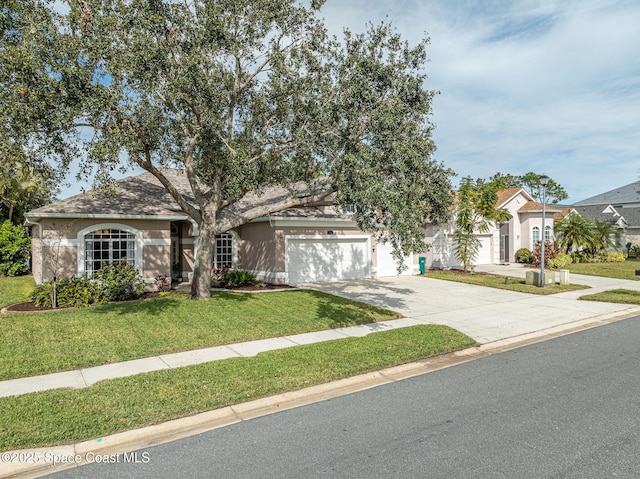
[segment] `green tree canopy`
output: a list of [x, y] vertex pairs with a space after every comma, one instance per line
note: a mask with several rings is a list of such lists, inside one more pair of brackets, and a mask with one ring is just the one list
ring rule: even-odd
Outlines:
[[[526, 189], [537, 201], [541, 201], [541, 192], [540, 175], [533, 172], [529, 172], [520, 176], [497, 173], [490, 178], [489, 182], [494, 182], [499, 189], [521, 187]], [[555, 204], [568, 198], [568, 195], [562, 186], [550, 178], [546, 188], [546, 198], [547, 202]]]
[[[100, 178], [124, 161], [141, 167], [156, 176], [186, 214], [198, 224], [200, 234], [191, 296], [209, 297], [210, 268], [215, 236], [258, 217], [290, 207], [308, 205], [332, 197], [340, 205], [356, 205], [355, 219], [362, 229], [380, 236], [386, 231], [399, 255], [424, 249], [424, 220], [445, 221], [451, 208], [451, 171], [433, 159], [431, 104], [434, 92], [425, 89], [426, 38], [414, 47], [405, 42], [389, 24], [370, 25], [364, 34], [346, 32], [342, 41], [329, 37], [318, 15], [322, 1], [313, 0], [308, 7], [293, 0], [196, 0], [189, 2], [150, 0], [91, 0], [55, 3], [66, 7], [56, 11], [44, 0], [9, 0], [2, 12], [3, 37], [0, 46], [0, 88], [7, 101], [1, 106], [0, 117], [7, 128], [6, 136], [32, 159], [45, 153], [64, 167], [75, 156], [84, 161], [82, 171], [94, 171]], [[184, 196], [163, 173], [162, 167], [175, 167], [185, 171], [192, 191]], [[267, 201], [263, 192], [276, 185], [290, 192], [276, 201]]]

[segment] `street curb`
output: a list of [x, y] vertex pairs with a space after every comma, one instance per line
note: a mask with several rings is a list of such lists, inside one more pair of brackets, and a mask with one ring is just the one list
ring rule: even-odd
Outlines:
[[[180, 439], [251, 419], [322, 401], [410, 378], [525, 346], [630, 318], [640, 314], [640, 307], [633, 307], [620, 312], [611, 313], [493, 342], [405, 364], [334, 381], [214, 410], [100, 438], [69, 445], [6, 452], [2, 454], [2, 472], [0, 478], [33, 478], [96, 461], [95, 457], [112, 457]], [[51, 461], [43, 461], [46, 455], [68, 459], [70, 463], [53, 465]], [[39, 463], [19, 462], [8, 462], [5, 458], [41, 458]]]

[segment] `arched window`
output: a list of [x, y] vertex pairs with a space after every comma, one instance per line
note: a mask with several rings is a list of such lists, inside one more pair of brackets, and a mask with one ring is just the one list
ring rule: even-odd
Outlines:
[[534, 226], [532, 230], [532, 246], [535, 246], [540, 240], [540, 228], [536, 226]]
[[84, 235], [85, 267], [84, 272], [89, 276], [96, 272], [104, 265], [125, 260], [129, 264], [136, 267], [136, 235], [127, 231], [116, 229], [97, 229]]
[[214, 254], [212, 265], [215, 268], [232, 268], [234, 265], [234, 239], [232, 234], [228, 233], [225, 233], [220, 235], [216, 235], [216, 238]]
[[551, 226], [546, 225], [545, 228], [544, 239], [545, 243], [550, 242], [551, 242]]

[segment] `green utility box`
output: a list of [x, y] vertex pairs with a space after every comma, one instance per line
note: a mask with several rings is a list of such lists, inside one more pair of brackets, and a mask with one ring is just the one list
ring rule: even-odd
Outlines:
[[426, 257], [422, 256], [420, 256], [419, 259], [419, 266], [420, 274], [425, 274], [426, 268]]

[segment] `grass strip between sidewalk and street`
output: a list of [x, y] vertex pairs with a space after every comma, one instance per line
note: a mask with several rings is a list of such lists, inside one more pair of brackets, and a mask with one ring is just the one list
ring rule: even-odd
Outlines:
[[615, 303], [631, 304], [640, 305], [640, 291], [636, 291], [623, 289], [618, 289], [614, 290], [610, 290], [588, 295], [582, 296], [578, 299], [582, 300]]
[[[533, 294], [544, 295], [548, 295], [590, 288], [589, 286], [576, 284], [563, 285], [557, 284], [552, 284], [541, 287], [534, 285], [529, 285], [525, 284], [525, 279], [514, 277], [509, 277], [509, 283], [506, 282], [506, 276], [496, 275], [484, 273], [480, 274], [467, 274], [459, 272], [444, 271], [428, 271], [422, 276], [428, 278], [444, 280], [500, 289]], [[555, 274], [552, 271], [544, 274]]]
[[0, 451], [74, 443], [173, 419], [381, 369], [472, 346], [476, 341], [445, 325], [422, 325], [374, 333], [361, 338], [348, 338], [266, 352], [250, 358], [236, 358], [170, 370], [164, 370], [123, 378], [103, 381], [85, 389], [61, 389], [0, 399]]
[[173, 294], [160, 298], [94, 306], [86, 308], [34, 313], [9, 313], [0, 315], [0, 380], [38, 375], [208, 347], [376, 322], [401, 317], [396, 312], [316, 291], [298, 290], [262, 293], [213, 292], [210, 300], [189, 300], [185, 294]]

